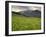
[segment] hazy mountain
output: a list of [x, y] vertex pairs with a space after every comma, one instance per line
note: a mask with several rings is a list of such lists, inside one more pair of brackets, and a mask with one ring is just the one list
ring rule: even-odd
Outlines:
[[31, 17], [29, 16], [34, 17], [41, 17], [41, 11], [37, 10], [32, 10], [34, 11], [30, 10], [25, 11], [15, 12], [13, 12], [13, 13], [25, 16], [28, 16]]

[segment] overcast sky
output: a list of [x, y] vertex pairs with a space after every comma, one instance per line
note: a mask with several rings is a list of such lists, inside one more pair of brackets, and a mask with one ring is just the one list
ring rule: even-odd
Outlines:
[[22, 11], [31, 10], [41, 10], [41, 7], [33, 6], [18, 6], [12, 5], [12, 11], [18, 12]]

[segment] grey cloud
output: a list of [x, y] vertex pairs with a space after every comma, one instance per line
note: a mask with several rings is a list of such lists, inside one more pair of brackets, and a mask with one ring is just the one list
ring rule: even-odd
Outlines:
[[18, 9], [22, 11], [29, 10], [31, 10], [36, 9], [41, 11], [41, 7], [31, 6], [18, 6], [12, 5], [12, 9], [16, 9], [14, 10]]

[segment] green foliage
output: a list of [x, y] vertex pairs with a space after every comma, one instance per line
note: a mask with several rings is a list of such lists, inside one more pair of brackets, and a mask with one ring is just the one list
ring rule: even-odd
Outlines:
[[41, 29], [41, 23], [40, 25], [41, 21], [41, 18], [33, 17], [28, 17], [17, 15], [12, 15], [12, 31], [18, 31], [22, 30], [20, 31], [25, 30], [37, 30]]

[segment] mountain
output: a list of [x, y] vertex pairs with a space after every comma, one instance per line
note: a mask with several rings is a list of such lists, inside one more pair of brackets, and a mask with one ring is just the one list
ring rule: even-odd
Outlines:
[[33, 10], [27, 10], [27, 11], [15, 12], [13, 12], [13, 13], [25, 16], [30, 17], [41, 17], [41, 11], [37, 10], [35, 10], [31, 11]]

